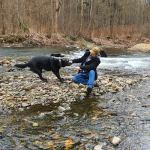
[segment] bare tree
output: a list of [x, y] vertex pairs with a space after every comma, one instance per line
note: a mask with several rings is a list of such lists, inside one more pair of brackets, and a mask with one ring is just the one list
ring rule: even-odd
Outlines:
[[4, 17], [4, 11], [5, 13], [4, 8], [4, 1], [2, 0], [0, 0], [0, 12], [2, 23], [2, 34], [4, 35], [5, 34], [5, 30]]

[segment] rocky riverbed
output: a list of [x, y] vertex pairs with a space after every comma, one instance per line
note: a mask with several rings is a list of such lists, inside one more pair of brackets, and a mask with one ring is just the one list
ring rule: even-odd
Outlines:
[[[71, 74], [67, 74], [68, 70], [72, 71], [75, 75], [75, 71], [70, 67], [63, 68], [61, 71], [61, 75], [64, 79], [64, 83], [60, 83], [58, 79], [56, 77], [52, 72], [44, 72], [43, 75], [44, 76], [48, 79], [48, 83], [45, 83], [40, 80], [37, 75], [27, 69], [18, 69], [14, 67], [10, 67], [6, 72], [1, 75], [0, 82], [0, 88], [1, 86], [0, 93], [1, 106], [0, 109], [1, 113], [3, 113], [7, 111], [11, 112], [12, 109], [23, 111], [23, 108], [29, 107], [29, 106], [37, 104], [41, 104], [45, 105], [47, 103], [51, 101], [53, 101], [53, 103], [57, 103], [62, 100], [65, 100], [67, 104], [65, 108], [61, 108], [64, 109], [69, 109], [69, 105], [71, 102], [85, 99], [87, 96], [86, 91], [87, 85], [73, 83], [72, 80], [73, 75]], [[136, 84], [140, 84], [141, 78], [136, 80], [130, 78], [126, 78], [108, 75], [99, 75], [97, 81], [99, 85], [99, 87], [95, 87], [93, 90], [92, 94], [89, 96], [97, 97], [103, 95], [104, 95], [109, 92], [111, 93], [115, 93], [124, 91], [125, 88], [129, 88], [133, 86], [132, 85]], [[14, 62], [14, 60], [11, 61], [3, 60], [3, 66], [7, 65], [8, 66], [12, 64], [9, 62]]]
[[4, 149], [54, 149], [81, 149], [108, 150], [117, 149], [115, 150], [129, 149], [148, 150], [150, 141], [149, 136], [149, 90], [149, 86], [150, 80], [149, 75], [117, 76], [116, 75], [104, 74], [98, 68], [98, 81], [99, 87], [94, 87], [92, 94], [88, 96], [86, 94], [86, 87], [85, 85], [73, 83], [71, 80], [76, 73], [72, 67], [66, 67], [60, 70], [60, 74], [64, 79], [64, 83], [60, 83], [59, 81], [52, 72], [43, 72], [43, 76], [48, 79], [48, 83], [45, 83], [40, 80], [37, 75], [27, 69], [19, 69], [12, 67], [16, 60], [3, 60], [1, 64], [0, 69], [3, 70], [0, 75], [0, 110], [1, 114], [0, 123], [0, 146]]

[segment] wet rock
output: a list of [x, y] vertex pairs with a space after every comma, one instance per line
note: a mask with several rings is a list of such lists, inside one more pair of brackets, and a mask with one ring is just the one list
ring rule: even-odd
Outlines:
[[79, 86], [81, 88], [85, 88], [86, 86], [80, 83]]
[[96, 145], [94, 148], [94, 150], [102, 150], [102, 146], [100, 145]]
[[112, 89], [108, 89], [108, 91], [112, 93], [116, 93], [117, 91]]
[[26, 93], [27, 92], [22, 92], [21, 91], [20, 96], [24, 96]]
[[23, 79], [24, 77], [23, 76], [19, 76], [18, 79]]
[[29, 99], [25, 97], [21, 99], [23, 100], [21, 101], [27, 101]]
[[6, 64], [7, 60], [5, 58], [3, 61], [2, 59], [2, 64]]
[[137, 44], [132, 47], [127, 49], [127, 50], [132, 51], [136, 51], [145, 52], [149, 52], [150, 50], [150, 44], [140, 43], [141, 44]]
[[23, 107], [28, 107], [30, 105], [28, 103], [24, 103], [23, 101], [22, 106]]
[[31, 121], [27, 119], [24, 119], [25, 123], [25, 124], [32, 125], [33, 125], [34, 122]]
[[24, 87], [24, 90], [27, 91], [31, 90], [33, 87], [31, 84], [30, 86]]
[[7, 67], [8, 65], [7, 64], [3, 64], [3, 67]]
[[61, 113], [62, 112], [66, 110], [64, 107], [59, 106], [58, 109]]
[[125, 82], [128, 84], [132, 84], [134, 81], [130, 79], [129, 79]]
[[38, 125], [38, 123], [33, 123], [32, 126], [37, 127]]
[[4, 129], [0, 129], [0, 138], [2, 138], [6, 135], [6, 131]]
[[40, 113], [38, 117], [36, 118], [39, 119], [44, 119], [46, 117], [45, 113]]
[[73, 88], [79, 88], [79, 85], [74, 83], [72, 83], [71, 86]]
[[117, 146], [121, 141], [122, 140], [118, 137], [114, 136], [111, 140], [110, 138], [110, 142], [115, 146]]
[[101, 50], [100, 53], [101, 57], [107, 57], [107, 55], [105, 51], [103, 50]]
[[24, 110], [24, 108], [19, 108], [18, 110], [21, 112], [25, 111]]
[[80, 95], [84, 97], [85, 95], [86, 97], [86, 93], [81, 93]]

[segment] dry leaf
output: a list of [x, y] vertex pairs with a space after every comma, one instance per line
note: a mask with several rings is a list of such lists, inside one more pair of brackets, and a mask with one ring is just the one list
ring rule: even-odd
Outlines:
[[24, 131], [22, 130], [24, 129], [20, 129], [20, 132]]
[[91, 119], [93, 120], [97, 119], [97, 116], [96, 116]]
[[103, 128], [107, 127], [105, 126], [107, 125], [102, 125]]
[[65, 147], [68, 148], [72, 147], [73, 143], [74, 142], [70, 139], [69, 139], [65, 141]]
[[58, 137], [58, 134], [54, 134], [52, 137], [52, 139], [58, 139], [59, 135]]
[[51, 142], [47, 142], [47, 147], [50, 147], [54, 145], [55, 144]]
[[52, 130], [51, 130], [45, 135], [50, 136], [48, 135], [52, 134]]

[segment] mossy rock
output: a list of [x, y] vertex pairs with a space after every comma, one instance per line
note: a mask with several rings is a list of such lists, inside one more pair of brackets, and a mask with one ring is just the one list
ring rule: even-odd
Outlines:
[[82, 47], [87, 48], [87, 46], [86, 45], [82, 43], [78, 43], [79, 46]]

